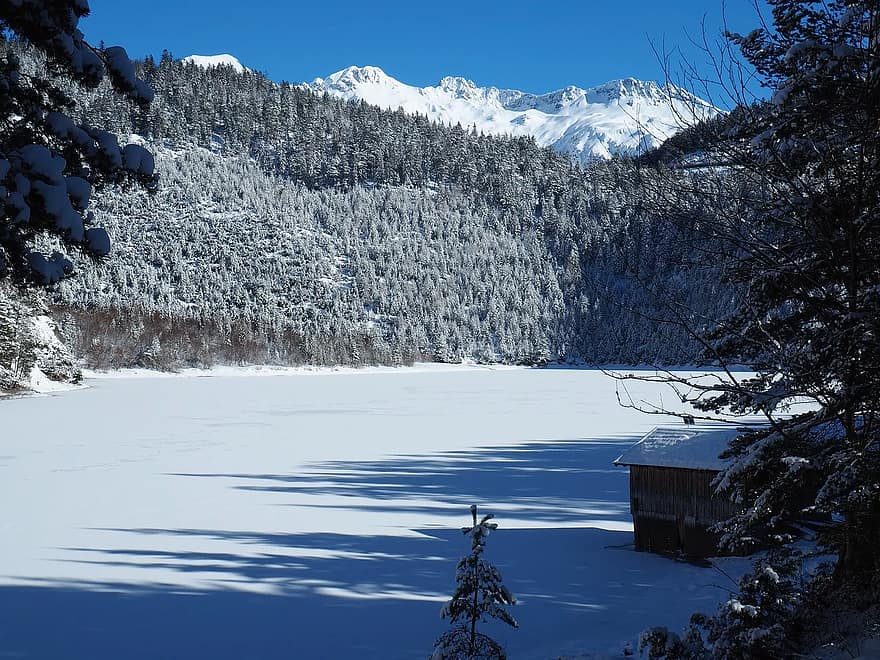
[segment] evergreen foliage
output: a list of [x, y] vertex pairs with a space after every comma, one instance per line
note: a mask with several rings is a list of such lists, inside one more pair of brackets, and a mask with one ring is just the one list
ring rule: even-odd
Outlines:
[[[724, 542], [729, 548], [775, 547], [780, 554], [772, 569], [760, 565], [740, 586], [741, 594], [709, 622], [707, 642], [711, 657], [782, 657], [810, 649], [794, 632], [818, 617], [800, 602], [804, 590], [784, 575], [785, 555], [806, 524], [819, 522], [819, 541], [836, 558], [833, 586], [824, 590], [860, 594], [853, 602], [876, 601], [880, 559], [880, 320], [880, 80], [880, 3], [856, 0], [821, 3], [797, 0], [770, 0], [773, 22], [746, 35], [728, 35], [768, 86], [769, 102], [740, 110], [715, 143], [727, 169], [684, 176], [676, 181], [711, 181], [701, 186], [717, 198], [715, 221], [700, 230], [724, 249], [723, 274], [737, 292], [735, 310], [709, 334], [693, 332], [703, 342], [705, 364], [727, 371], [725, 380], [666, 378], [681, 386], [682, 397], [712, 417], [722, 414], [757, 414], [766, 418], [767, 427], [739, 436], [724, 455], [732, 459], [716, 486], [741, 506], [741, 512], [723, 524]], [[739, 375], [732, 368], [744, 364], [753, 375]], [[791, 403], [808, 404], [791, 411]]]
[[[10, 275], [17, 281], [31, 280], [41, 284], [52, 284], [71, 274], [74, 266], [62, 252], [54, 250], [49, 258], [42, 253], [54, 243], [40, 245], [39, 239], [47, 237], [99, 259], [110, 251], [110, 238], [103, 228], [92, 226], [94, 217], [88, 210], [93, 187], [126, 179], [137, 180], [149, 186], [154, 185], [153, 158], [142, 146], [133, 143], [121, 148], [115, 135], [93, 125], [96, 116], [87, 115], [74, 122], [75, 101], [64, 87], [72, 82], [87, 88], [95, 88], [107, 77], [113, 92], [143, 107], [153, 98], [149, 86], [137, 78], [123, 47], [93, 48], [78, 28], [79, 20], [90, 12], [87, 0], [1, 0], [0, 5], [0, 48], [6, 51], [0, 59], [0, 277]], [[9, 36], [27, 41], [31, 55], [40, 59], [40, 71], [23, 65], [14, 47], [6, 42]]]
[[57, 337], [57, 328], [47, 315], [45, 304], [38, 291], [33, 290], [24, 292], [8, 283], [1, 283], [0, 288], [0, 392], [28, 388], [35, 367], [44, 376], [53, 381], [79, 382], [81, 373], [71, 352]]
[[785, 549], [776, 549], [762, 555], [750, 571], [739, 580], [737, 593], [721, 604], [714, 615], [694, 614], [685, 633], [680, 636], [662, 627], [646, 629], [640, 636], [640, 651], [655, 660], [737, 660], [748, 658], [823, 657], [828, 650], [837, 649], [838, 654], [846, 653], [848, 657], [863, 657], [857, 649], [876, 635], [878, 619], [877, 584], [847, 585], [842, 588], [834, 582], [829, 565], [817, 563], [816, 558]]
[[[880, 535], [880, 315], [880, 82], [880, 3], [848, 0], [820, 3], [798, 0], [770, 0], [773, 21], [746, 35], [727, 35], [768, 87], [769, 101], [739, 109], [680, 138], [679, 146], [701, 144], [703, 163], [676, 156], [674, 144], [657, 158], [680, 171], [668, 172], [664, 205], [690, 194], [716, 199], [711, 223], [692, 223], [693, 232], [712, 245], [724, 278], [735, 290], [735, 308], [709, 333], [699, 331], [684, 314], [678, 321], [702, 344], [704, 365], [723, 371], [727, 378], [682, 378], [670, 373], [657, 379], [675, 383], [681, 396], [709, 417], [761, 414], [767, 426], [739, 436], [723, 456], [732, 459], [716, 484], [720, 493], [742, 505], [739, 513], [721, 525], [724, 545], [732, 549], [774, 548], [740, 584], [740, 592], [713, 617], [697, 617], [685, 640], [657, 629], [646, 632], [644, 648], [658, 658], [701, 658], [788, 657], [810, 652], [830, 642], [848, 644], [876, 631]], [[836, 561], [830, 578], [822, 571], [796, 579], [797, 553], [792, 542], [815, 527], [821, 545]]]
[[[758, 534], [771, 540], [783, 540], [785, 525], [806, 513], [843, 516], [843, 535], [826, 539], [839, 557], [839, 570], [855, 580], [880, 570], [880, 481], [880, 293], [880, 102], [880, 6], [873, 2], [833, 2], [821, 5], [790, 0], [773, 0], [773, 28], [761, 28], [746, 36], [731, 36], [773, 92], [769, 108], [738, 127], [740, 140], [749, 139], [748, 148], [738, 151], [737, 163], [761, 185], [761, 197], [753, 198], [747, 224], [720, 224], [739, 254], [727, 272], [732, 282], [746, 292], [738, 309], [711, 336], [711, 354], [721, 362], [743, 361], [758, 374], [703, 398], [703, 409], [763, 413], [771, 423], [768, 430], [744, 436], [732, 445], [733, 464], [720, 485], [750, 507], [729, 526], [731, 540]], [[813, 402], [815, 411], [786, 418], [784, 404], [795, 398]]]
[[[728, 451], [733, 460], [718, 486], [744, 507], [726, 526], [725, 542], [732, 547], [782, 544], [792, 539], [792, 524], [801, 518], [839, 516], [844, 523], [824, 539], [839, 557], [840, 574], [873, 575], [878, 569], [880, 534], [880, 361], [880, 225], [875, 221], [880, 213], [880, 82], [879, 5], [869, 2], [808, 2], [773, 0], [773, 25], [730, 38], [763, 78], [772, 96], [766, 104], [740, 108], [733, 124], [723, 123], [714, 143], [727, 168], [668, 175], [666, 184], [678, 198], [689, 193], [715, 199], [712, 221], [692, 223], [694, 233], [716, 247], [723, 277], [735, 290], [735, 309], [708, 333], [679, 320], [702, 343], [704, 365], [727, 371], [725, 380], [666, 378], [690, 389], [681, 395], [707, 414], [759, 414], [767, 420], [766, 428], [740, 436]], [[811, 412], [789, 415], [793, 401], [810, 404]], [[738, 376], [735, 367], [746, 366], [753, 376]]]
[[0, 390], [10, 390], [18, 383], [20, 373], [19, 364], [19, 358], [21, 347], [19, 327], [19, 311], [8, 297], [0, 293]]
[[[703, 629], [708, 647], [702, 656], [728, 660], [743, 658], [779, 658], [792, 656], [797, 651], [798, 619], [804, 596], [804, 586], [800, 560], [787, 553], [771, 555], [758, 561], [755, 567], [740, 580], [738, 595], [722, 604], [716, 616], [711, 618], [695, 617], [692, 625]], [[692, 634], [690, 640], [701, 639]]]
[[[63, 283], [55, 299], [76, 349], [94, 366], [150, 365], [168, 368], [224, 362], [323, 363], [397, 363], [428, 359], [539, 364], [560, 359], [651, 364], [685, 363], [696, 349], [692, 339], [673, 324], [654, 321], [665, 314], [656, 299], [674, 295], [690, 305], [704, 322], [725, 314], [732, 300], [719, 285], [714, 263], [692, 263], [682, 270], [689, 244], [655, 209], [649, 182], [657, 173], [625, 162], [600, 163], [585, 169], [530, 140], [482, 136], [471, 130], [429, 123], [425, 118], [342, 101], [287, 84], [276, 85], [255, 72], [182, 63], [166, 54], [159, 62], [140, 62], [138, 72], [155, 87], [156, 96], [148, 110], [121, 101], [108, 84], [92, 90], [71, 89], [82, 117], [97, 117], [125, 140], [142, 139], [156, 153], [165, 183], [154, 197], [139, 189], [109, 190], [95, 197], [95, 215], [114, 237], [116, 257]], [[40, 64], [22, 44], [12, 44], [21, 60], [37, 71]], [[700, 217], [699, 199], [681, 200], [681, 211]]]
[[435, 642], [431, 660], [502, 660], [507, 657], [502, 647], [487, 635], [477, 630], [477, 624], [490, 619], [497, 619], [515, 628], [519, 625], [504, 607], [516, 604], [516, 599], [503, 584], [499, 571], [482, 557], [488, 535], [497, 528], [497, 524], [490, 522], [492, 515], [483, 516], [478, 522], [476, 505], [471, 505], [472, 526], [461, 529], [471, 540], [471, 552], [458, 562], [456, 573], [456, 591], [440, 613], [442, 617], [449, 620], [453, 627]]

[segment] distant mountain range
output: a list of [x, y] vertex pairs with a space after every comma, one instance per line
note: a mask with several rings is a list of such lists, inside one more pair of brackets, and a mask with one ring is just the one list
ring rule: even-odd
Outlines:
[[[497, 135], [533, 136], [539, 145], [552, 147], [558, 151], [572, 154], [583, 162], [619, 155], [638, 155], [658, 146], [669, 137], [699, 120], [717, 115], [718, 109], [678, 87], [630, 78], [611, 81], [600, 86], [587, 89], [570, 86], [560, 90], [538, 95], [520, 91], [478, 86], [472, 81], [459, 77], [445, 77], [435, 86], [419, 88], [400, 82], [374, 66], [357, 67], [353, 66], [303, 85], [315, 90], [350, 100], [360, 100], [387, 109], [401, 108], [407, 113], [418, 113], [438, 122]], [[202, 66], [230, 65], [239, 72], [245, 67], [231, 55], [212, 56], [192, 56], [185, 59]]]
[[433, 120], [498, 135], [533, 136], [540, 145], [552, 147], [561, 152], [570, 153], [585, 161], [617, 155], [637, 155], [655, 147], [682, 128], [697, 120], [717, 114], [717, 109], [677, 87], [632, 79], [615, 80], [587, 90], [572, 86], [540, 95], [491, 87], [479, 87], [471, 81], [460, 77], [444, 77], [437, 86], [420, 88], [407, 85], [389, 76], [378, 67], [348, 68], [310, 83], [312, 89], [351, 99], [361, 99], [371, 104], [390, 109], [403, 108], [406, 112], [423, 114]]

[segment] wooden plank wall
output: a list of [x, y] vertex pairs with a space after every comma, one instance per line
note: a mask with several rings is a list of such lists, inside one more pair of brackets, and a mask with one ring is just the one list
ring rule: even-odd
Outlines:
[[634, 520], [636, 549], [663, 552], [683, 550], [688, 554], [703, 556], [716, 554], [717, 536], [706, 529], [736, 512], [735, 504], [723, 498], [716, 497], [711, 483], [718, 472], [709, 470], [699, 470], [646, 466], [630, 466], [630, 482], [631, 510]]

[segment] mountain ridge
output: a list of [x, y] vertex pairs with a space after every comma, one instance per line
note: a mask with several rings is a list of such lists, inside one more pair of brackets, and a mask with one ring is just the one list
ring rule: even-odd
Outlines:
[[[433, 121], [453, 126], [457, 124], [486, 134], [534, 138], [538, 144], [572, 156], [583, 163], [619, 156], [639, 156], [657, 147], [684, 128], [720, 114], [720, 110], [678, 86], [630, 78], [615, 79], [593, 87], [583, 88], [572, 85], [540, 94], [477, 84], [462, 76], [444, 76], [435, 86], [415, 87], [396, 79], [377, 66], [350, 66], [322, 78], [299, 84], [308, 89], [351, 101], [362, 101], [391, 111], [401, 108], [407, 113], [424, 115]], [[183, 60], [206, 68], [228, 65], [240, 72], [247, 68], [231, 54], [209, 56], [192, 55]]]
[[571, 86], [541, 94], [494, 87], [481, 87], [469, 79], [457, 76], [444, 76], [436, 86], [414, 87], [395, 79], [376, 66], [350, 66], [323, 78], [318, 78], [304, 85], [317, 92], [324, 92], [350, 100], [359, 100], [388, 109], [402, 108], [406, 112], [423, 114], [435, 121], [451, 125], [459, 124], [490, 134], [534, 137], [539, 145], [552, 147], [561, 152], [571, 154], [583, 162], [620, 155], [638, 155], [654, 148], [686, 126], [719, 114], [719, 109], [676, 86], [631, 78], [616, 79], [591, 88]]

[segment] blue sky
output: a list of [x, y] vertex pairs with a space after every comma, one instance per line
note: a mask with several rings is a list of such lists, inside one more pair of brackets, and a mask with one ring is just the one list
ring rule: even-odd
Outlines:
[[571, 84], [585, 87], [628, 76], [646, 79], [663, 79], [663, 73], [651, 46], [651, 39], [662, 49], [680, 48], [685, 58], [701, 67], [705, 57], [687, 42], [700, 34], [702, 20], [713, 37], [721, 32], [724, 14], [731, 29], [747, 32], [759, 23], [752, 0], [729, 0], [723, 13], [721, 0], [616, 1], [562, 0], [548, 2], [451, 0], [432, 3], [396, 0], [373, 2], [345, 0], [319, 0], [307, 3], [261, 0], [153, 0], [146, 2], [91, 0], [92, 15], [81, 25], [90, 41], [125, 46], [131, 56], [159, 55], [164, 47], [175, 55], [231, 53], [249, 67], [266, 72], [272, 80], [304, 81], [353, 65], [375, 65], [404, 82], [421, 86], [435, 84], [444, 75], [461, 75], [483, 84], [541, 93]]

